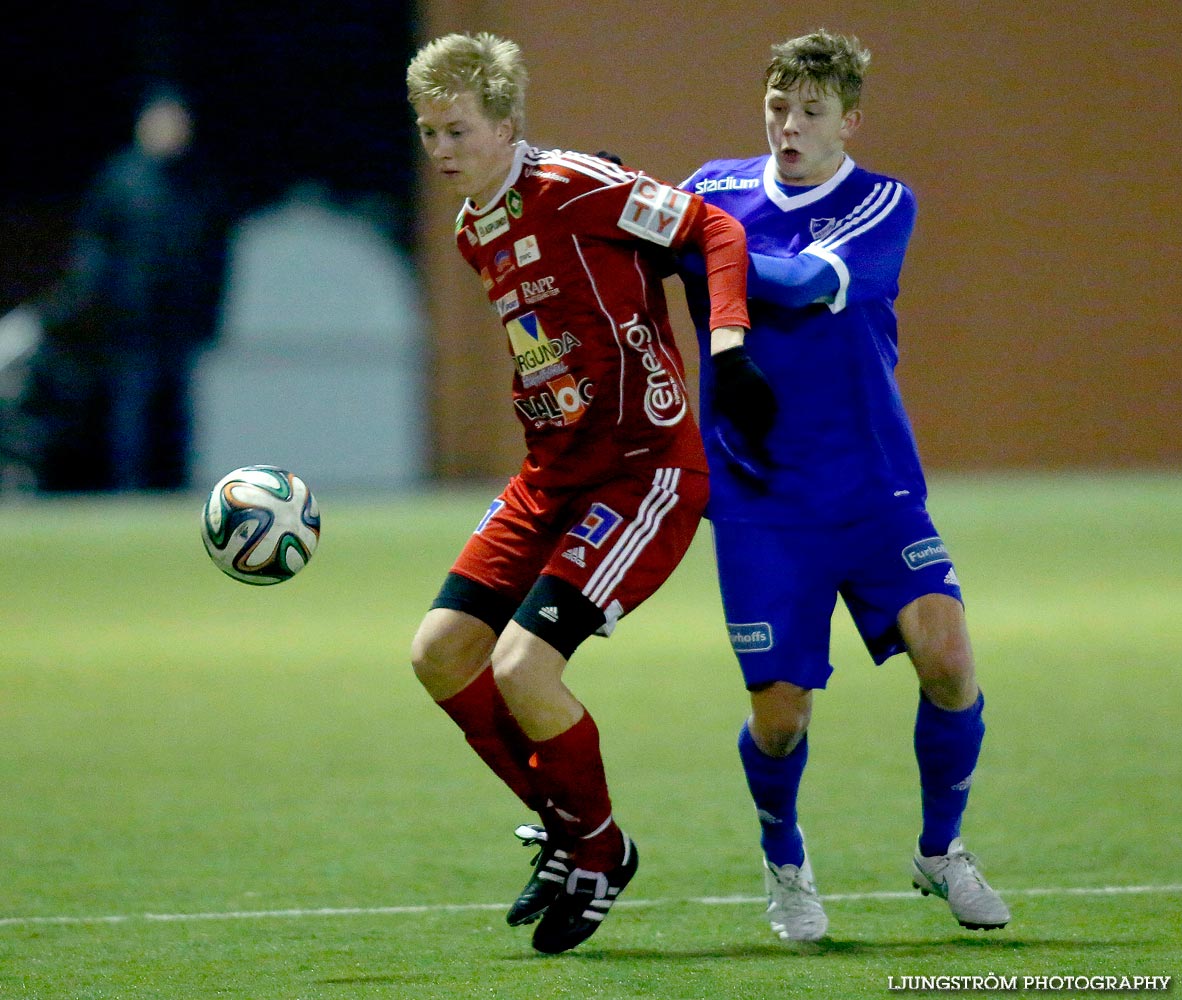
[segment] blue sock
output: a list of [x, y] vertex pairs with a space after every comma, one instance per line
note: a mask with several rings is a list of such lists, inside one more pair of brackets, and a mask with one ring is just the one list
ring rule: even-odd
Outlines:
[[959, 836], [962, 817], [967, 806], [972, 776], [977, 763], [985, 731], [983, 717], [984, 698], [981, 694], [973, 705], [961, 711], [947, 711], [939, 708], [921, 693], [915, 724], [914, 745], [920, 776], [923, 826], [919, 841], [920, 854], [927, 856], [946, 854], [950, 843]]
[[759, 749], [745, 722], [740, 731], [738, 742], [739, 753], [761, 826], [761, 845], [768, 860], [777, 866], [785, 864], [802, 865], [804, 857], [804, 845], [797, 829], [797, 795], [808, 755], [807, 734], [787, 757], [779, 758], [768, 756]]

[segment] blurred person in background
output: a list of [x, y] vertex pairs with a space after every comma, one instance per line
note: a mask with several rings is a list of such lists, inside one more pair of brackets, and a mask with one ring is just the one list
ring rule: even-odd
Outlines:
[[229, 214], [221, 187], [195, 147], [195, 120], [189, 104], [176, 88], [161, 84], [150, 89], [135, 119], [133, 142], [104, 163], [83, 199], [65, 276], [53, 290], [30, 305], [42, 326], [43, 340], [33, 359], [25, 407], [36, 427], [35, 469], [38, 488], [49, 491], [106, 490], [174, 490], [187, 486], [192, 431], [191, 377], [199, 351], [214, 340], [224, 274]]

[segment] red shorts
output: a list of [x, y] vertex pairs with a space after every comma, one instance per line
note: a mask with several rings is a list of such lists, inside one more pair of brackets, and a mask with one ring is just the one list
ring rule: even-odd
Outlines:
[[516, 475], [492, 504], [452, 567], [452, 572], [481, 583], [519, 605], [541, 575], [554, 576], [572, 585], [603, 612], [607, 632], [617, 619], [637, 607], [660, 587], [680, 562], [694, 537], [708, 498], [707, 474], [678, 468], [660, 468], [647, 477], [627, 475], [586, 489], [552, 490], [529, 486]]

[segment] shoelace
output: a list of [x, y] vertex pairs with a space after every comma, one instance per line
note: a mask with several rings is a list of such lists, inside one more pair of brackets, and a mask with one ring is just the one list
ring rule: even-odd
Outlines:
[[796, 869], [795, 875], [785, 870], [790, 866], [784, 866], [770, 869], [775, 880], [780, 886], [786, 889], [797, 889], [808, 892], [813, 891], [811, 884], [804, 876], [800, 869]]
[[979, 887], [984, 888], [987, 884], [984, 878], [976, 866], [977, 857], [970, 852], [961, 850], [950, 855], [947, 867], [951, 868], [955, 865], [963, 870]]
[[531, 865], [536, 865], [545, 850], [548, 839], [547, 834], [544, 828], [523, 824], [514, 831], [515, 835], [522, 841], [522, 846], [526, 848], [535, 847], [539, 848], [538, 852], [531, 861]]
[[[549, 842], [547, 831], [543, 828], [527, 824], [523, 824], [513, 832], [522, 842], [524, 848], [537, 847], [538, 851], [531, 860], [530, 864], [536, 868], [540, 860], [547, 850]], [[564, 862], [570, 858], [569, 852], [555, 846], [552, 852], [552, 857], [560, 862]]]

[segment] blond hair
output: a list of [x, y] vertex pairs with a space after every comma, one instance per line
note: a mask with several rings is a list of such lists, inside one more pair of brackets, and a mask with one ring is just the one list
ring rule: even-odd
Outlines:
[[422, 103], [434, 101], [453, 101], [468, 92], [477, 96], [483, 114], [491, 121], [511, 120], [515, 139], [520, 137], [524, 127], [524, 99], [528, 76], [520, 48], [516, 43], [486, 32], [476, 34], [454, 33], [435, 39], [420, 48], [408, 66], [407, 79], [408, 98], [412, 106], [419, 108]]
[[803, 83], [811, 84], [821, 91], [837, 95], [841, 100], [843, 112], [849, 111], [859, 105], [862, 84], [870, 59], [870, 52], [853, 36], [843, 36], [820, 29], [809, 34], [797, 37], [771, 47], [772, 58], [765, 73], [765, 84], [768, 89], [786, 90]]

